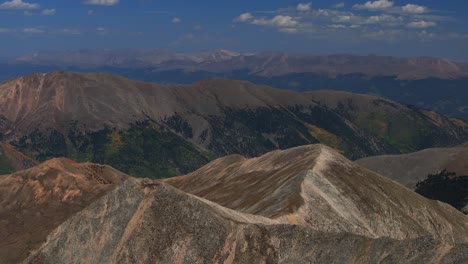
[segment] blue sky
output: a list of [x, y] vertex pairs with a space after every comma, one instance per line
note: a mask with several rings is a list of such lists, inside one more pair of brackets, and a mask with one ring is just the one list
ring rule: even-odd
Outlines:
[[178, 0], [165, 1], [149, 0], [16, 0], [7, 1], [0, 0], [0, 57], [6, 57], [47, 50], [68, 50], [102, 48], [118, 49], [125, 48], [154, 48], [167, 49], [183, 52], [195, 52], [214, 49], [226, 49], [242, 52], [252, 52], [272, 50], [300, 53], [345, 53], [408, 56], [435, 56], [468, 61], [468, 18], [465, 14], [468, 10], [468, 0], [422, 0], [328, 1], [319, 0], [303, 1], [271, 0], [267, 1], [188, 0], [184, 1]]

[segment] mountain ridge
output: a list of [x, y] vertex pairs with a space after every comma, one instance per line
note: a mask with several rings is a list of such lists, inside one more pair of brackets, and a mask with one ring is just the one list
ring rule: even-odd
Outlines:
[[[85, 206], [65, 219], [61, 219], [55, 229], [47, 229], [41, 245], [37, 244], [29, 256], [22, 255], [25, 263], [75, 263], [80, 262], [97, 263], [108, 262], [131, 263], [137, 260], [142, 263], [187, 261], [241, 263], [261, 260], [278, 263], [302, 263], [313, 260], [327, 262], [334, 260], [345, 263], [358, 262], [378, 262], [421, 263], [434, 262], [449, 263], [462, 260], [466, 250], [468, 220], [465, 216], [448, 205], [425, 199], [399, 184], [359, 167], [331, 149], [322, 145], [312, 145], [269, 153], [259, 158], [247, 159], [237, 155], [227, 157], [214, 161], [188, 177], [160, 180], [139, 179], [124, 177], [117, 187], [111, 187], [103, 194], [93, 198], [94, 202]], [[314, 184], [315, 188], [308, 188], [306, 192], [316, 198], [303, 201], [315, 210], [301, 211], [302, 216], [308, 216], [319, 221], [320, 215], [330, 211], [326, 206], [342, 200], [319, 200], [326, 193], [356, 201], [375, 212], [384, 222], [375, 217], [366, 218], [377, 233], [363, 232], [358, 228], [351, 228], [355, 223], [352, 217], [344, 212], [354, 210], [347, 203], [345, 207], [331, 209], [342, 211], [342, 215], [327, 215], [329, 222], [313, 221], [308, 224], [288, 215], [264, 214], [271, 208], [278, 208], [276, 203], [264, 203], [262, 199], [258, 199], [258, 192], [275, 182], [288, 182], [288, 178], [298, 179], [300, 185], [308, 180], [301, 173], [308, 170], [319, 179], [331, 181], [335, 187], [335, 191], [325, 184]], [[243, 178], [263, 178], [254, 192], [246, 190], [235, 197], [244, 201], [255, 200], [263, 210], [253, 214], [234, 200], [228, 205], [216, 198], [237, 184], [249, 185]], [[284, 183], [273, 187], [271, 201], [282, 201], [282, 192], [291, 195], [303, 195], [300, 190]], [[71, 161], [56, 159], [46, 163], [48, 167], [61, 166]], [[206, 187], [206, 181], [218, 186], [218, 195], [215, 188], [202, 194], [198, 191]], [[340, 229], [329, 228], [336, 225], [335, 221], [344, 221], [350, 225]], [[196, 186], [191, 184], [195, 175], [206, 179]], [[417, 222], [403, 222], [391, 226], [390, 222], [414, 218]], [[386, 193], [385, 202], [379, 201], [376, 191]], [[233, 167], [240, 167], [239, 176], [232, 178]], [[349, 179], [353, 184], [354, 188], [346, 188]], [[364, 197], [376, 197], [375, 208], [372, 200]], [[367, 178], [370, 183], [360, 180], [361, 176]], [[420, 214], [423, 209], [433, 213]], [[260, 208], [254, 202], [250, 208]], [[83, 185], [82, 193], [90, 186]], [[396, 199], [402, 202], [393, 206]], [[325, 162], [333, 162], [326, 167]], [[89, 166], [93, 164], [84, 164], [79, 166]]]
[[[279, 150], [268, 153], [260, 157], [247, 160], [237, 156], [221, 158], [188, 175], [162, 180], [183, 191], [202, 197], [234, 210], [279, 220], [291, 224], [302, 225], [312, 229], [325, 230], [329, 232], [348, 232], [373, 238], [388, 237], [399, 240], [417, 238], [435, 226], [439, 226], [442, 233], [449, 228], [434, 224], [438, 220], [430, 220], [424, 224], [423, 218], [438, 215], [438, 210], [445, 210], [446, 205], [432, 200], [430, 206], [416, 194], [408, 191], [383, 177], [361, 169], [328, 147], [321, 145], [308, 145], [285, 150]], [[408, 209], [405, 204], [409, 199], [420, 206], [413, 205], [406, 217], [416, 219], [408, 222], [402, 218], [393, 218], [392, 214], [401, 214]], [[403, 225], [413, 226], [415, 233], [400, 233], [399, 228]], [[374, 211], [377, 205], [386, 203], [384, 211]], [[377, 226], [382, 225], [391, 230], [382, 232]], [[455, 215], [443, 215], [450, 223]], [[441, 240], [456, 241], [453, 237], [449, 236]], [[431, 211], [426, 211], [426, 207], [431, 207]], [[355, 200], [349, 197], [360, 197]], [[440, 205], [442, 209], [435, 209]]]
[[[69, 157], [79, 161], [91, 161], [113, 165], [127, 173], [144, 176], [154, 176], [157, 170], [159, 174], [173, 176], [188, 173], [205, 164], [214, 157], [238, 153], [252, 157], [258, 156], [274, 149], [284, 149], [301, 145], [321, 142], [341, 151], [350, 158], [355, 159], [376, 154], [408, 152], [434, 146], [450, 146], [465, 142], [468, 137], [468, 127], [461, 121], [456, 122], [444, 116], [399, 104], [383, 98], [330, 91], [322, 92], [297, 93], [254, 84], [250, 82], [216, 78], [196, 82], [191, 85], [158, 85], [130, 80], [116, 75], [97, 73], [75, 73], [59, 71], [46, 74], [35, 74], [11, 80], [0, 84], [0, 113], [6, 120], [1, 130], [4, 141], [13, 145], [20, 151], [40, 161], [59, 156]], [[124, 153], [131, 153], [136, 159], [145, 161], [132, 160]], [[141, 164], [136, 167], [127, 164]], [[150, 164], [158, 164], [158, 169]]]
[[222, 50], [208, 51], [191, 54], [181, 54], [171, 51], [155, 50], [86, 50], [78, 51], [39, 53], [22, 62], [15, 61], [5, 64], [0, 64], [0, 80], [35, 72], [48, 72], [61, 69], [84, 72], [101, 71], [124, 75], [129, 78], [156, 83], [188, 84], [211, 77], [221, 77], [246, 80], [261, 84], [302, 92], [323, 89], [333, 89], [382, 96], [402, 103], [414, 105], [420, 108], [429, 109], [443, 114], [468, 120], [468, 93], [463, 89], [468, 83], [468, 63], [441, 58], [421, 57], [399, 57], [367, 55], [333, 54], [328, 55], [298, 54], [279, 52], [261, 52], [249, 54], [242, 54]]

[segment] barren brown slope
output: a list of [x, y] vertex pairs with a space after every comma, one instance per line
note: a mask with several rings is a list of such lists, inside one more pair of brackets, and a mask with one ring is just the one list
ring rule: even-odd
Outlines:
[[428, 149], [408, 154], [394, 155], [385, 155], [366, 158], [357, 160], [356, 163], [413, 189], [417, 183], [427, 178], [429, 174], [436, 174], [444, 170], [455, 173], [460, 176], [464, 175], [468, 175], [468, 144], [450, 148], [440, 148]]
[[359, 164], [405, 185], [414, 190], [418, 193], [428, 198], [445, 202], [468, 215], [468, 145], [466, 144], [452, 148], [441, 148], [429, 149], [405, 155], [386, 155], [367, 158], [356, 161]]
[[[445, 205], [424, 199], [406, 188], [359, 167], [341, 157], [334, 151], [322, 146], [305, 146], [281, 152], [277, 151], [256, 159], [246, 160], [238, 156], [228, 157], [216, 161], [194, 174], [163, 182], [157, 181], [130, 179], [66, 221], [51, 233], [45, 243], [28, 257], [25, 263], [264, 263], [445, 263], [463, 262], [467, 253], [467, 218], [457, 211]], [[228, 208], [214, 202], [219, 197], [230, 197], [236, 203], [240, 202], [239, 211], [232, 205]], [[282, 202], [290, 197], [302, 199], [298, 207], [290, 208]], [[182, 189], [192, 186], [195, 193], [206, 192], [202, 195], [210, 200], [184, 192], [171, 186], [173, 184]], [[355, 217], [361, 213], [370, 214], [367, 229]], [[274, 216], [274, 211], [284, 210], [290, 217]], [[287, 182], [299, 177], [298, 184], [280, 184], [282, 178]], [[244, 212], [256, 207], [257, 215]], [[327, 214], [328, 223], [322, 221], [320, 214]], [[313, 221], [290, 221], [302, 217]], [[255, 182], [258, 192], [248, 185]], [[255, 177], [263, 178], [259, 181], [248, 180]], [[360, 202], [360, 207], [354, 207], [356, 200]], [[261, 206], [254, 205], [256, 198]], [[219, 203], [229, 203], [225, 200]]]
[[315, 230], [333, 232], [347, 232], [374, 238], [389, 237], [396, 239], [407, 239], [430, 235], [447, 242], [466, 242], [468, 238], [468, 218], [448, 205], [423, 198], [407, 188], [354, 164], [333, 150], [323, 145], [309, 145], [282, 151], [275, 151], [254, 159], [246, 160], [238, 156], [232, 156], [216, 160], [189, 175], [165, 180], [168, 183], [186, 192], [205, 198], [221, 205], [241, 212], [259, 215], [309, 227]]
[[0, 238], [0, 263], [16, 263], [26, 257], [29, 251], [36, 248], [45, 241], [47, 235], [70, 216], [86, 207], [98, 198], [122, 183], [128, 176], [109, 167], [95, 164], [79, 164], [67, 159], [53, 159], [30, 169], [15, 173], [10, 175], [0, 176]]
[[53, 72], [48, 74], [34, 74], [8, 81], [0, 85], [0, 112], [7, 119], [14, 123], [13, 128], [33, 130], [39, 127], [48, 128], [62, 128], [71, 121], [78, 121], [89, 129], [97, 129], [109, 125], [120, 128], [127, 127], [130, 122], [147, 118], [156, 120], [178, 113], [185, 114], [190, 113], [207, 115], [214, 114], [219, 114], [224, 107], [259, 107], [271, 105], [294, 104], [310, 104], [311, 102], [297, 93], [273, 89], [266, 86], [256, 86], [248, 82], [223, 80], [211, 81], [203, 81], [190, 85], [158, 85], [134, 81], [116, 75], [93, 73], [82, 74], [67, 72]]

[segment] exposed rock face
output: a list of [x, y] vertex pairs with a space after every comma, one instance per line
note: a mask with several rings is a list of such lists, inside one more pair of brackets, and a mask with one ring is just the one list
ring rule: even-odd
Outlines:
[[[205, 164], [214, 157], [232, 154], [242, 154], [249, 157], [258, 156], [275, 149], [284, 149], [314, 143], [323, 143], [341, 151], [349, 158], [355, 159], [367, 156], [388, 153], [404, 153], [434, 146], [450, 146], [462, 143], [468, 138], [468, 130], [462, 125], [436, 113], [426, 114], [418, 110], [391, 101], [376, 97], [335, 92], [301, 93], [276, 89], [247, 82], [222, 79], [213, 79], [197, 82], [191, 85], [158, 85], [133, 81], [111, 74], [81, 74], [66, 72], [53, 72], [48, 74], [36, 74], [10, 80], [0, 85], [0, 113], [7, 121], [4, 126], [4, 139], [28, 155], [40, 161], [59, 156], [65, 156], [80, 161], [90, 161], [108, 164], [133, 175], [149, 177], [164, 177], [186, 174]], [[163, 168], [154, 168], [150, 164], [166, 164]], [[338, 99], [329, 101], [330, 96]], [[400, 133], [402, 127], [406, 133]]]
[[79, 164], [67, 159], [53, 159], [30, 169], [0, 177], [0, 238], [0, 263], [16, 263], [26, 257], [30, 250], [34, 249], [44, 242], [47, 235], [69, 217], [86, 207], [98, 198], [122, 183], [127, 178], [125, 174], [106, 166], [85, 163]]
[[255, 159], [248, 160], [239, 156], [232, 156], [216, 160], [190, 175], [158, 181], [132, 179], [128, 180], [64, 222], [49, 235], [46, 242], [26, 259], [25, 263], [250, 263], [450, 263], [466, 261], [468, 236], [468, 220], [464, 215], [447, 205], [423, 198], [408, 189], [381, 176], [359, 167], [324, 145], [300, 147], [284, 151], [276, 151]]

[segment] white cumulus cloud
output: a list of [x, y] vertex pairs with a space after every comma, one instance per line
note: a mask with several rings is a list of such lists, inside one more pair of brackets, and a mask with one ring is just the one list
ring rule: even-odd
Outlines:
[[427, 28], [436, 26], [436, 24], [435, 22], [427, 21], [421, 20], [423, 21], [416, 21], [408, 23], [407, 26], [409, 28]]
[[300, 3], [298, 4], [296, 9], [299, 11], [304, 12], [310, 11], [312, 8], [312, 4], [310, 3]]
[[120, 0], [88, 0], [84, 2], [84, 3], [88, 5], [98, 5], [107, 6], [111, 6], [119, 4]]
[[180, 18], [174, 17], [171, 22], [174, 23], [181, 23], [182, 21]]
[[271, 19], [267, 19], [263, 18], [253, 20], [252, 23], [258, 25], [276, 26], [279, 27], [294, 27], [299, 23], [290, 16], [281, 15], [277, 15]]
[[380, 10], [384, 10], [393, 7], [394, 5], [393, 1], [385, 0], [379, 0], [375, 1], [369, 1], [363, 4], [357, 4], [352, 7], [355, 9], [361, 9], [373, 11]]
[[41, 14], [46, 16], [55, 15], [56, 13], [56, 9], [45, 9], [43, 10], [42, 10]]
[[265, 26], [276, 27], [280, 32], [289, 33], [294, 33], [298, 32], [298, 28], [299, 24], [298, 20], [297, 20], [291, 16], [285, 15], [277, 15], [273, 17], [267, 18], [269, 17], [256, 17], [249, 13], [244, 13], [234, 19], [234, 22], [239, 22], [251, 24], [259, 26]]
[[344, 8], [346, 6], [345, 2], [341, 2], [337, 3], [331, 6], [334, 8]]
[[402, 7], [403, 12], [407, 13], [418, 14], [424, 13], [428, 12], [428, 8], [427, 7], [413, 4], [408, 4]]
[[0, 9], [36, 9], [40, 8], [40, 5], [36, 3], [32, 3], [24, 2], [21, 0], [13, 0], [11, 1], [7, 1], [0, 4]]
[[238, 16], [238, 17], [233, 20], [236, 22], [246, 22], [250, 21], [254, 19], [254, 16], [250, 13], [244, 13]]
[[372, 16], [368, 17], [365, 21], [365, 24], [379, 24], [387, 26], [393, 26], [400, 25], [404, 24], [404, 20], [403, 17], [397, 17], [389, 15], [383, 14], [381, 15], [376, 16]]

